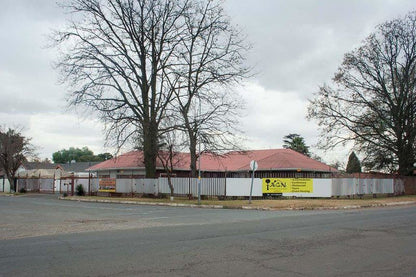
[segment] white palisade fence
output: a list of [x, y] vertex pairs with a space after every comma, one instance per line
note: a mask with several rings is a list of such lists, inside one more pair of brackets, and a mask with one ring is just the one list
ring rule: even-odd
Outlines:
[[[402, 179], [370, 179], [348, 178], [335, 178], [331, 179], [313, 179], [313, 188], [311, 192], [283, 193], [282, 196], [306, 197], [322, 197], [327, 198], [335, 196], [348, 196], [370, 194], [402, 194], [404, 191], [404, 185]], [[251, 178], [201, 178], [201, 195], [211, 196], [232, 197], [242, 197], [249, 196], [251, 182]], [[156, 179], [116, 179], [116, 192], [121, 193], [135, 193], [152, 194], [156, 195], [161, 194], [170, 194], [170, 189], [168, 183], [168, 178], [160, 178]], [[188, 195], [197, 196], [198, 178], [171, 178], [174, 188], [174, 195]], [[262, 179], [255, 177], [253, 185], [253, 196], [258, 197], [263, 196], [262, 187]], [[95, 181], [92, 184], [92, 191], [96, 191], [98, 187]]]

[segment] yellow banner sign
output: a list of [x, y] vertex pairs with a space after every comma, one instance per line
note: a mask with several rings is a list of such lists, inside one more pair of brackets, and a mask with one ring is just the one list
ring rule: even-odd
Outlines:
[[292, 193], [313, 193], [313, 179], [295, 178], [262, 178], [262, 192], [265, 194], [271, 194]]
[[99, 179], [99, 192], [116, 192], [116, 179], [114, 178], [103, 178]]

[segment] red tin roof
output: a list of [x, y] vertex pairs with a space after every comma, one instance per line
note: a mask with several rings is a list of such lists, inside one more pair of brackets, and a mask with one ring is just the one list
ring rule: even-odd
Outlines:
[[[203, 154], [201, 158], [201, 170], [218, 172], [227, 171], [248, 171], [251, 159], [258, 161], [258, 171], [296, 170], [300, 169], [303, 171], [312, 171], [337, 172], [337, 170], [329, 166], [290, 149], [270, 149], [268, 150], [262, 150], [238, 151], [230, 152], [224, 155], [219, 156], [208, 153]], [[123, 169], [135, 169], [144, 168], [144, 160], [142, 151], [132, 151], [103, 162], [86, 169], [93, 171], [100, 170]], [[177, 170], [190, 170], [190, 153], [177, 153], [175, 156], [174, 168]], [[157, 167], [163, 167], [158, 158], [157, 163]]]

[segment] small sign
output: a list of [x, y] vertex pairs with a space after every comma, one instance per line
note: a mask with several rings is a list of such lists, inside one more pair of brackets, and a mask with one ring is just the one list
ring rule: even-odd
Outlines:
[[99, 192], [116, 192], [116, 179], [114, 178], [103, 178], [99, 179]]
[[253, 159], [250, 163], [250, 170], [252, 171], [256, 171], [258, 168], [258, 163], [254, 160]]

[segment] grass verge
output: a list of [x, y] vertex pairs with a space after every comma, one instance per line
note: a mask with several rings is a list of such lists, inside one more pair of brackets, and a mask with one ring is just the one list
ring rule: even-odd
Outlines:
[[[290, 199], [286, 198], [271, 200], [253, 200], [251, 205], [247, 200], [218, 200], [214, 199], [210, 200], [201, 200], [201, 205], [217, 205], [222, 206], [225, 208], [242, 208], [265, 209], [328, 209], [343, 208], [347, 207], [351, 208], [366, 207], [385, 206], [397, 204], [416, 204], [416, 195], [405, 196], [385, 197], [371, 198], [367, 197], [350, 199], [345, 198], [339, 199], [335, 198], [327, 199]], [[65, 198], [73, 200], [81, 200], [88, 201], [105, 200], [110, 202], [127, 201], [147, 203], [159, 203], [174, 204], [197, 205], [198, 201], [195, 199], [189, 200], [188, 198], [180, 197], [175, 197], [174, 202], [169, 199], [145, 198], [111, 197], [87, 196], [72, 196]]]

